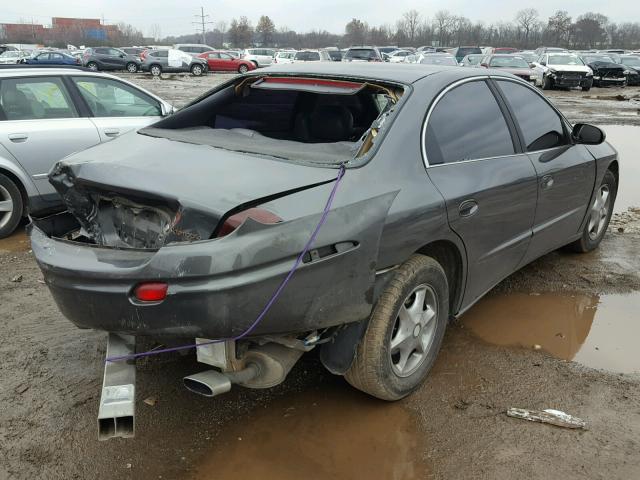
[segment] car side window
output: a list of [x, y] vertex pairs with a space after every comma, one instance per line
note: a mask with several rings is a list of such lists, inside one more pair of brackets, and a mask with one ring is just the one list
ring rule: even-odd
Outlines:
[[3, 79], [0, 83], [0, 104], [7, 120], [53, 119], [58, 118], [69, 118], [78, 117], [77, 112], [60, 78], [42, 77], [37, 78]]
[[513, 141], [505, 119], [494, 96], [485, 81], [471, 81], [458, 86], [446, 93], [434, 107], [428, 120], [425, 139], [425, 149], [429, 165], [434, 165], [515, 154]]
[[162, 112], [160, 102], [128, 85], [111, 79], [95, 77], [73, 77], [74, 82], [95, 117], [122, 117], [145, 116], [160, 116]]
[[48, 53], [44, 53], [39, 55], [35, 58], [39, 61], [44, 61], [49, 60], [50, 56], [50, 54]]
[[504, 81], [497, 81], [520, 127], [525, 143], [528, 152], [553, 148], [569, 144], [569, 138], [565, 130], [561, 118], [555, 110], [535, 92], [524, 86], [514, 82]]
[[221, 54], [215, 53], [209, 53], [208, 56], [208, 58], [212, 59], [216, 59], [221, 57]]
[[106, 48], [96, 48], [94, 52], [97, 54], [108, 54], [109, 52], [110, 51]]
[[219, 57], [222, 59], [226, 60], [230, 60], [234, 59], [229, 55], [224, 53], [219, 53]]

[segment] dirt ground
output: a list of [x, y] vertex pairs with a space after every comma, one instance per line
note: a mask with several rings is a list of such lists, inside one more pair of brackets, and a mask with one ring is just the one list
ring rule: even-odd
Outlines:
[[[304, 356], [282, 386], [262, 391], [238, 388], [213, 400], [197, 396], [182, 387], [181, 377], [204, 369], [192, 355], [162, 355], [138, 361], [136, 439], [98, 442], [96, 422], [106, 334], [78, 329], [62, 317], [49, 294], [23, 232], [0, 242], [0, 479], [234, 479], [240, 476], [270, 479], [420, 479], [424, 478], [535, 479], [640, 479], [640, 374], [609, 368], [600, 371], [570, 360], [575, 353], [559, 354], [553, 345], [578, 337], [575, 348], [594, 356], [618, 349], [631, 326], [614, 322], [623, 313], [635, 318], [640, 281], [640, 209], [633, 209], [638, 178], [621, 181], [620, 207], [599, 250], [586, 255], [554, 251], [502, 282], [485, 300], [449, 327], [441, 353], [425, 385], [405, 400], [391, 404], [374, 400], [352, 389], [344, 380], [326, 372], [313, 352]], [[502, 328], [503, 320], [491, 329], [491, 302], [504, 302], [513, 312], [512, 325], [527, 325], [514, 305], [522, 297], [587, 298], [574, 308], [570, 302], [564, 311], [550, 307], [543, 338], [524, 336], [522, 342], [501, 342], [491, 334]], [[634, 100], [604, 100], [596, 97], [618, 95], [615, 89], [592, 89], [586, 101], [583, 92], [550, 92], [550, 97], [571, 120], [634, 125], [637, 119], [621, 114], [619, 109], [631, 111]], [[157, 80], [136, 75], [132, 79], [180, 106], [227, 76]], [[508, 407], [561, 410], [587, 420], [588, 430], [570, 430], [506, 417]], [[599, 314], [609, 309], [606, 299], [615, 294], [626, 300], [610, 317], [608, 336], [590, 338], [603, 329]], [[633, 173], [637, 128], [611, 133], [629, 141], [625, 160]], [[582, 323], [585, 309], [593, 309], [586, 326], [563, 322], [578, 307]], [[624, 354], [636, 363], [640, 353], [633, 347]], [[628, 96], [633, 89], [618, 89]], [[607, 368], [606, 361], [594, 365]]]

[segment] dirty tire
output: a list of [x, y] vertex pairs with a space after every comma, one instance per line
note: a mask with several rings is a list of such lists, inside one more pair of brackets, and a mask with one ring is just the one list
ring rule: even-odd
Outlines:
[[18, 187], [12, 179], [0, 173], [0, 205], [5, 206], [11, 205], [11, 211], [6, 211], [4, 208], [0, 209], [0, 238], [5, 238], [14, 232], [19, 223], [24, 211], [24, 205], [21, 193]]
[[581, 88], [583, 92], [587, 92], [590, 91], [591, 87], [581, 87]]
[[248, 70], [248, 66], [244, 64], [243, 64], [238, 67], [238, 72], [241, 74], [243, 74], [247, 72]]
[[568, 245], [570, 250], [580, 253], [585, 253], [593, 250], [598, 247], [607, 231], [610, 219], [612, 215], [615, 199], [617, 195], [617, 184], [615, 176], [610, 170], [607, 170], [599, 187], [596, 192], [596, 196], [601, 192], [604, 187], [608, 188], [610, 199], [603, 226], [600, 232], [595, 236], [591, 236], [589, 227], [595, 199], [591, 201], [587, 215], [587, 220], [583, 229], [582, 235], [580, 239]]
[[551, 79], [545, 76], [543, 78], [542, 85], [542, 89], [545, 90], [549, 90], [552, 88], [552, 84]]
[[[381, 295], [371, 315], [366, 332], [357, 349], [353, 363], [345, 375], [346, 380], [357, 389], [381, 399], [391, 401], [403, 398], [419, 387], [431, 369], [441, 345], [449, 317], [449, 295], [447, 278], [441, 265], [431, 257], [415, 254], [397, 269]], [[437, 306], [437, 314], [432, 320], [435, 324], [431, 340], [419, 365], [409, 376], [399, 376], [392, 365], [391, 349], [390, 344], [400, 309], [413, 290], [422, 285], [428, 285], [435, 293], [435, 302]]]

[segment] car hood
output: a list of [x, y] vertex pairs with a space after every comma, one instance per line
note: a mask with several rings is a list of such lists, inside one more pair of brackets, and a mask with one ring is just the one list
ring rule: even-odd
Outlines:
[[532, 69], [528, 68], [521, 68], [501, 67], [503, 68], [498, 68], [498, 70], [520, 76], [523, 75], [534, 75], [534, 71]]
[[593, 62], [588, 64], [590, 68], [595, 69], [593, 70], [605, 69], [624, 70], [627, 68], [622, 65], [615, 63], [610, 62], [606, 62], [596, 61], [598, 62]]
[[201, 212], [216, 222], [231, 210], [261, 199], [277, 198], [290, 192], [308, 188], [332, 181], [336, 175], [335, 169], [302, 165], [285, 161], [203, 145], [192, 144], [130, 132], [114, 140], [96, 146], [70, 156], [57, 163], [49, 174], [49, 180], [62, 196], [68, 207], [87, 191], [99, 191], [109, 195], [116, 194], [139, 199], [158, 198], [176, 205], [178, 209], [187, 209]]
[[577, 72], [588, 73], [592, 70], [588, 66], [578, 65], [551, 65], [546, 68], [561, 72]]

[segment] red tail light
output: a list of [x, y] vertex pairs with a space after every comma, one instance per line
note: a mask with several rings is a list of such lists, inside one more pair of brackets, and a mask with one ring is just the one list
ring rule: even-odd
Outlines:
[[235, 214], [227, 218], [217, 234], [217, 238], [226, 236], [236, 229], [248, 218], [250, 218], [260, 223], [267, 224], [273, 224], [282, 222], [281, 218], [267, 210], [256, 208], [252, 208]]
[[168, 284], [163, 282], [145, 282], [137, 285], [134, 290], [134, 294], [137, 300], [144, 302], [156, 302], [164, 300], [167, 294]]

